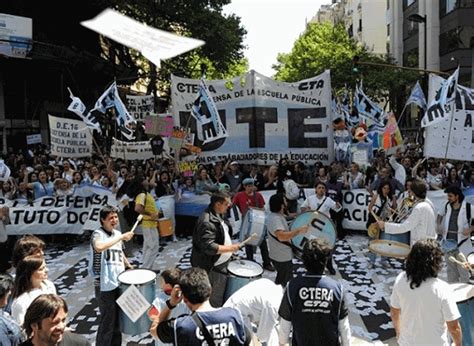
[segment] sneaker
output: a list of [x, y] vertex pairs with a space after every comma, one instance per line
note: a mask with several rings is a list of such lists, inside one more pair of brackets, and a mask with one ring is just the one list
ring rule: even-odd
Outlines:
[[264, 264], [263, 268], [268, 271], [272, 272], [276, 271], [275, 270], [274, 266], [270, 263], [265, 265]]

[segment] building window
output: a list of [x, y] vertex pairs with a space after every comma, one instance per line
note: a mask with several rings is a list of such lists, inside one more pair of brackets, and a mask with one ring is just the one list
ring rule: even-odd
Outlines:
[[[415, 0], [403, 0], [403, 7], [405, 8], [410, 6], [417, 1]], [[440, 0], [442, 1], [444, 0]]]
[[387, 24], [387, 37], [391, 36], [390, 35], [390, 24]]
[[461, 49], [469, 49], [471, 46], [471, 40], [473, 40], [474, 34], [474, 26], [464, 26], [462, 27], [458, 27], [444, 33], [440, 34], [439, 38], [440, 42], [439, 51], [440, 56], [442, 56], [456, 50]]
[[440, 1], [445, 1], [446, 3], [446, 14], [450, 13], [451, 12], [455, 9], [456, 4], [456, 0], [442, 0]]
[[362, 19], [359, 19], [359, 23], [358, 32], [362, 32]]
[[390, 0], [387, 0], [387, 5], [386, 9], [389, 10], [390, 8]]

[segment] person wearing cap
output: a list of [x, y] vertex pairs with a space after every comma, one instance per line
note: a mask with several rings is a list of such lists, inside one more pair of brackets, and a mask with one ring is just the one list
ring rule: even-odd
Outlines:
[[225, 175], [229, 181], [230, 189], [229, 193], [233, 195], [237, 193], [240, 189], [242, 180], [242, 174], [239, 169], [239, 165], [237, 161], [233, 161], [229, 163], [231, 164], [226, 165], [225, 169], [226, 171]]
[[[232, 201], [239, 209], [244, 218], [249, 208], [256, 208], [263, 209], [265, 204], [264, 198], [260, 193], [256, 191], [255, 182], [254, 178], [245, 178], [242, 183], [244, 190], [239, 192], [234, 196]], [[264, 237], [264, 239], [259, 247], [262, 255], [263, 262], [263, 266], [266, 270], [273, 271], [275, 270], [273, 266], [269, 257], [269, 253], [267, 243]], [[249, 245], [245, 246], [246, 251], [247, 259], [253, 261], [255, 250], [254, 246]]]

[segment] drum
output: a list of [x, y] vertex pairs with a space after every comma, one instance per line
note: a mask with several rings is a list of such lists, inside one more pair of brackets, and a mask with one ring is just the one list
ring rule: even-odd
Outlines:
[[384, 239], [374, 240], [369, 243], [369, 251], [379, 255], [387, 257], [391, 257], [403, 259], [407, 257], [410, 251], [410, 246], [406, 244], [397, 241], [393, 241]]
[[469, 262], [472, 268], [473, 266], [474, 268], [474, 252], [472, 253], [470, 253], [467, 257], [467, 262]]
[[252, 281], [259, 279], [262, 275], [264, 270], [261, 265], [255, 262], [247, 260], [234, 260], [229, 263], [227, 268], [228, 274], [227, 283], [224, 298], [225, 301], [234, 293], [239, 289], [247, 284]]
[[390, 234], [386, 232], [382, 231], [384, 232], [380, 232], [380, 239], [394, 242], [398, 242], [403, 244], [410, 245], [410, 232], [408, 232], [400, 234]]
[[231, 208], [229, 208], [228, 213], [228, 220], [230, 224], [232, 227], [232, 237], [239, 237], [240, 235], [241, 226], [242, 222], [242, 216], [237, 205], [233, 204]]
[[309, 240], [316, 238], [322, 238], [327, 240], [331, 248], [335, 247], [336, 237], [336, 229], [331, 219], [324, 214], [317, 211], [307, 211], [297, 216], [297, 218], [290, 224], [290, 231], [308, 224], [309, 230], [305, 233], [293, 237], [291, 241], [294, 246], [293, 250], [296, 256], [300, 258], [304, 244]]
[[462, 345], [474, 345], [474, 285], [468, 284], [451, 284], [450, 286], [453, 290], [453, 294], [457, 303], [461, 316], [460, 320], [460, 324], [462, 329]]
[[168, 218], [161, 218], [158, 220], [157, 227], [160, 237], [165, 237], [173, 235], [173, 227], [172, 220]]
[[247, 245], [258, 246], [261, 244], [265, 237], [266, 233], [266, 224], [265, 226], [266, 216], [265, 211], [260, 209], [254, 208], [249, 208], [242, 222], [240, 234], [240, 242], [246, 239], [256, 232], [257, 236], [248, 242]]
[[[131, 269], [133, 270], [128, 270], [122, 273], [118, 276], [118, 280], [120, 283], [120, 293], [122, 294], [130, 285], [134, 285], [151, 305], [155, 297], [156, 275], [153, 271], [145, 269]], [[120, 329], [122, 333], [129, 335], [137, 335], [149, 332], [150, 324], [150, 320], [145, 312], [135, 323], [130, 320], [124, 312], [120, 309]]]

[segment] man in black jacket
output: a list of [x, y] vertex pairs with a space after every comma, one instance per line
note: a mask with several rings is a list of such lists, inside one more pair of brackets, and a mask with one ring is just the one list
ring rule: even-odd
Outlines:
[[230, 197], [226, 194], [222, 192], [217, 192], [212, 195], [210, 205], [200, 217], [194, 229], [193, 234], [191, 261], [192, 266], [204, 269], [208, 274], [213, 289], [210, 299], [211, 305], [215, 307], [219, 307], [223, 305], [227, 278], [227, 266], [230, 260], [232, 253], [237, 252], [241, 246], [240, 244], [232, 244], [231, 239], [232, 230], [230, 225], [223, 218], [231, 204]]

